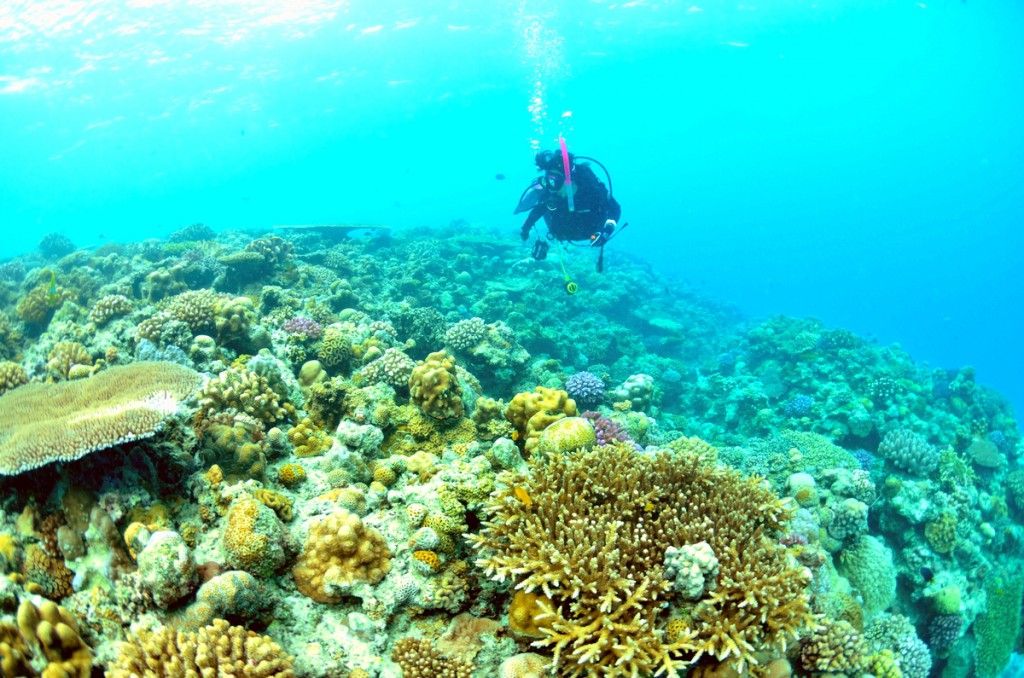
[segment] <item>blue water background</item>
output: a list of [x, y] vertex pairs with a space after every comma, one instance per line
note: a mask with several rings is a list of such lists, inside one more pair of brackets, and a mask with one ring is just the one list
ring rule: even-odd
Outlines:
[[629, 227], [609, 250], [610, 267], [617, 251], [633, 253], [750, 314], [810, 315], [887, 343], [899, 342], [917, 359], [939, 366], [975, 365], [980, 381], [996, 387], [1024, 407], [1024, 274], [1024, 7], [1009, 0], [913, 2], [534, 2], [229, 2], [130, 0], [126, 2], [8, 2], [0, 6], [0, 258], [31, 249], [45, 232], [60, 231], [82, 245], [163, 235], [196, 221], [218, 229], [326, 222], [370, 222], [402, 227], [445, 224], [455, 219], [507, 227], [510, 248], [521, 247], [511, 208], [532, 175], [532, 152], [565, 134], [572, 149], [607, 163]]

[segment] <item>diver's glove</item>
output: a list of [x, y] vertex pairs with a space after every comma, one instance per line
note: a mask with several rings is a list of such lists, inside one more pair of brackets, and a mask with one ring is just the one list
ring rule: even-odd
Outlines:
[[591, 247], [599, 247], [604, 245], [608, 240], [614, 231], [617, 225], [616, 221], [609, 219], [605, 223], [601, 231], [596, 235], [591, 238]]
[[521, 229], [521, 240], [525, 242], [529, 238], [532, 228], [524, 225]]

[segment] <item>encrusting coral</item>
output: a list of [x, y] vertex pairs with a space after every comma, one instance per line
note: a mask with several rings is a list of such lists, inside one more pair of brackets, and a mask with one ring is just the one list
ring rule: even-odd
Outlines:
[[[655, 673], [677, 676], [683, 664], [707, 655], [716, 660], [756, 664], [759, 651], [782, 651], [804, 626], [814, 625], [807, 590], [811, 573], [797, 564], [778, 543], [776, 534], [790, 517], [790, 507], [758, 479], [715, 466], [691, 451], [641, 455], [628, 446], [618, 444], [552, 455], [546, 462], [533, 457], [526, 472], [503, 472], [501, 480], [516, 491], [496, 492], [487, 509], [489, 516], [480, 534], [468, 536], [483, 556], [476, 562], [498, 580], [512, 579], [517, 590], [541, 590], [549, 601], [546, 614], [536, 620], [545, 636], [533, 645], [552, 649], [561, 676], [637, 676]], [[695, 602], [677, 600], [663, 566], [666, 549], [700, 542], [710, 544], [719, 563], [716, 587]], [[664, 637], [662, 609], [675, 601], [684, 619], [670, 643]]]
[[75, 460], [95, 451], [152, 436], [178, 408], [179, 401], [191, 395], [203, 380], [200, 374], [186, 367], [166, 362], [143, 362], [106, 370], [88, 379], [52, 384], [30, 384], [11, 390], [0, 397], [0, 475], [16, 475], [52, 462]]
[[194, 676], [236, 676], [248, 678], [293, 678], [292, 658], [269, 638], [218, 619], [196, 632], [179, 631], [169, 627], [161, 627], [155, 631], [143, 630], [122, 646], [116, 663], [108, 673], [111, 678], [174, 678]]

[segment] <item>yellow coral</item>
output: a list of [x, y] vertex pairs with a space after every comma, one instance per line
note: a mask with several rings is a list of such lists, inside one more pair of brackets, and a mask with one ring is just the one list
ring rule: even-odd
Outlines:
[[54, 600], [60, 600], [68, 596], [73, 592], [72, 585], [74, 574], [71, 570], [67, 568], [62, 558], [48, 554], [39, 545], [31, 545], [25, 551], [22, 567], [22, 573], [28, 581], [36, 585], [36, 589], [43, 595]]
[[218, 619], [196, 632], [188, 632], [162, 627], [155, 631], [143, 630], [122, 645], [116, 663], [107, 675], [113, 678], [135, 678], [139, 676], [150, 678], [176, 678], [184, 676], [243, 676], [247, 678], [294, 678], [293, 659], [269, 638]]
[[341, 601], [353, 585], [361, 581], [376, 585], [391, 569], [391, 553], [382, 535], [375, 529], [364, 524], [358, 515], [340, 508], [311, 527], [302, 552], [293, 570], [296, 585], [300, 592], [317, 602], [326, 603], [336, 603]]
[[40, 675], [44, 678], [89, 678], [92, 668], [92, 653], [79, 635], [78, 626], [72, 614], [52, 601], [44, 601], [37, 606], [27, 599], [23, 599], [17, 610], [17, 627], [8, 623], [0, 624], [0, 667], [4, 676], [30, 676], [37, 675], [33, 667], [32, 656], [35, 650], [39, 651], [45, 664]]
[[934, 551], [941, 554], [950, 553], [956, 545], [957, 539], [956, 531], [957, 519], [952, 513], [944, 512], [935, 519], [925, 524], [925, 535], [929, 544]]
[[179, 400], [191, 395], [203, 378], [192, 369], [165, 362], [140, 362], [128, 366], [111, 368], [88, 379], [54, 384], [28, 384], [12, 390], [0, 397], [0, 475], [15, 475], [57, 461], [72, 461], [95, 451], [152, 436], [177, 409]]
[[411, 401], [426, 415], [434, 419], [446, 421], [458, 419], [462, 416], [464, 409], [461, 397], [461, 388], [458, 383], [457, 379], [455, 358], [444, 351], [430, 353], [425, 360], [418, 362], [412, 373], [409, 383]]
[[274, 511], [281, 520], [287, 522], [292, 520], [293, 514], [293, 505], [292, 500], [278, 492], [267, 489], [258, 489], [253, 492], [256, 499]]
[[317, 456], [329, 450], [332, 444], [332, 439], [323, 431], [317, 428], [310, 418], [304, 418], [288, 431], [287, 436], [289, 440], [295, 447], [295, 457], [308, 457]]
[[436, 552], [431, 550], [418, 550], [413, 552], [412, 556], [415, 561], [420, 564], [420, 569], [426, 572], [438, 572], [441, 568], [442, 564], [440, 558]]
[[577, 416], [576, 404], [564, 390], [538, 386], [531, 392], [523, 392], [516, 395], [509, 404], [504, 416], [515, 429], [517, 435], [515, 439], [520, 448], [527, 452], [532, 452], [538, 446], [541, 433], [552, 423], [563, 418]]
[[543, 623], [540, 619], [552, 605], [552, 601], [541, 594], [519, 590], [514, 595], [510, 603], [508, 615], [509, 621], [509, 628], [513, 631], [522, 635], [534, 637], [544, 637], [545, 633], [542, 631]]
[[287, 488], [293, 489], [303, 482], [306, 478], [306, 472], [304, 468], [296, 464], [288, 463], [280, 467], [278, 471], [278, 481]]

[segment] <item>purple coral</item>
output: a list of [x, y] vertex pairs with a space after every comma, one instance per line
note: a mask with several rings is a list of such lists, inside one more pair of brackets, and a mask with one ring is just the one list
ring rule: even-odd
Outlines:
[[615, 442], [626, 443], [633, 446], [636, 451], [643, 451], [642, 447], [632, 440], [627, 431], [620, 426], [617, 422], [594, 411], [586, 411], [581, 416], [592, 421], [595, 430], [596, 440], [596, 445], [601, 447], [609, 445]]
[[603, 401], [605, 393], [605, 384], [599, 377], [589, 371], [582, 371], [571, 376], [566, 383], [566, 390], [570, 398], [574, 400], [580, 408], [587, 409], [595, 407]]
[[298, 338], [303, 339], [315, 340], [321, 338], [323, 331], [322, 326], [317, 322], [309, 318], [301, 317], [296, 317], [284, 322], [283, 329]]

